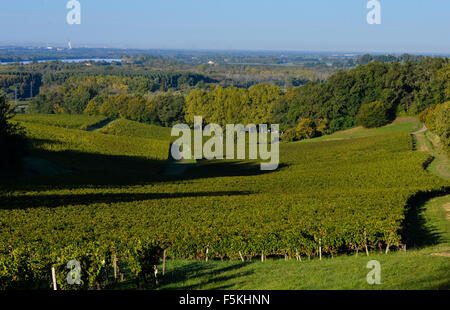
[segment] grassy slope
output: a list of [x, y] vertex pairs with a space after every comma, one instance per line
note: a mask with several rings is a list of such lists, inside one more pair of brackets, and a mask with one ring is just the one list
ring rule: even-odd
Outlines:
[[421, 124], [417, 119], [408, 117], [396, 119], [393, 123], [383, 127], [372, 129], [368, 129], [361, 127], [357, 127], [350, 129], [342, 131], [337, 132], [331, 135], [324, 136], [314, 139], [301, 141], [300, 143], [309, 142], [318, 142], [338, 140], [347, 139], [367, 137], [375, 136], [383, 134], [387, 134], [401, 132], [413, 132], [421, 128]]
[[106, 126], [99, 131], [103, 133], [120, 136], [138, 137], [143, 138], [148, 138], [162, 140], [172, 140], [176, 139], [171, 136], [171, 129], [147, 124], [140, 123], [128, 120], [122, 119], [117, 119]]

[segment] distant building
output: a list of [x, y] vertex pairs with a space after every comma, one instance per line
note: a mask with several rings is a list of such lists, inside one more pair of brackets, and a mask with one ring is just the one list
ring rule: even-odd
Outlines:
[[210, 65], [214, 65], [216, 63], [214, 62], [210, 60], [211, 61], [208, 61], [209, 66]]

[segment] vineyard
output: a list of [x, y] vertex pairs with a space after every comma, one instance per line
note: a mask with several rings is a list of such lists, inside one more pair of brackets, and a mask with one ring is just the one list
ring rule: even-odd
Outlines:
[[145, 284], [163, 252], [169, 259], [210, 260], [249, 260], [271, 256], [301, 259], [311, 259], [365, 251], [381, 250], [386, 253], [415, 242], [408, 229], [411, 210], [410, 201], [416, 197], [449, 192], [450, 183], [428, 174], [423, 168], [428, 159], [427, 154], [412, 151], [413, 142], [408, 130], [382, 131], [370, 137], [346, 137], [330, 141], [284, 143], [280, 145], [280, 168], [274, 172], [262, 173], [254, 162], [221, 161], [215, 162], [201, 161], [177, 178], [163, 175], [171, 141], [170, 132], [158, 127], [121, 120], [112, 122], [97, 133], [81, 130], [104, 120], [98, 117], [59, 117], [57, 121], [45, 116], [22, 116], [16, 119], [26, 130], [33, 147], [30, 156], [49, 160], [72, 173], [47, 177], [27, 177], [0, 181], [0, 288], [49, 288], [51, 266], [56, 268], [59, 288], [71, 288], [64, 284], [68, 260], [80, 260], [86, 280], [84, 288], [101, 286], [111, 274], [116, 257], [122, 269], [128, 268]]

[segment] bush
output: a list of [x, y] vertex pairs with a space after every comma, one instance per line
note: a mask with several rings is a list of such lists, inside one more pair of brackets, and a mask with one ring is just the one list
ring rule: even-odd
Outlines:
[[6, 169], [18, 167], [25, 150], [25, 137], [23, 129], [19, 126], [9, 121], [12, 117], [11, 111], [11, 107], [6, 102], [4, 97], [0, 95], [0, 144], [1, 148], [0, 157], [0, 169]]
[[282, 134], [281, 139], [284, 142], [292, 142], [296, 140], [296, 132], [294, 128], [289, 128]]
[[389, 122], [388, 115], [388, 111], [383, 103], [376, 101], [369, 104], [362, 105], [356, 117], [356, 122], [366, 128], [371, 128], [380, 127], [385, 125]]
[[316, 127], [316, 123], [312, 120], [308, 118], [303, 118], [298, 125], [296, 129], [297, 139], [301, 140], [302, 139], [309, 139], [315, 137], [317, 134]]

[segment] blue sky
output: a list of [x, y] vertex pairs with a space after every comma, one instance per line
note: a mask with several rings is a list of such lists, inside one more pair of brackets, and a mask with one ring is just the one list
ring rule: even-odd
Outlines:
[[47, 43], [57, 45], [71, 40], [74, 46], [98, 46], [139, 48], [205, 49], [266, 50], [389, 52], [411, 52], [450, 53], [450, 0], [380, 0], [382, 7], [382, 25], [369, 25], [366, 21], [368, 0], [95, 0], [78, 0], [82, 6], [82, 25], [70, 25], [66, 24], [66, 0], [1, 0], [0, 13], [0, 44]]

